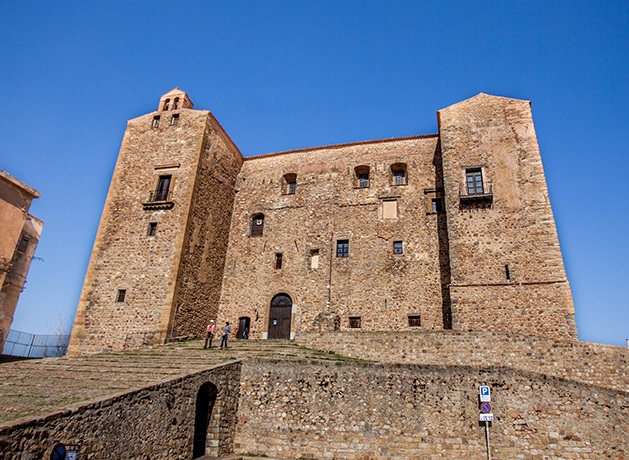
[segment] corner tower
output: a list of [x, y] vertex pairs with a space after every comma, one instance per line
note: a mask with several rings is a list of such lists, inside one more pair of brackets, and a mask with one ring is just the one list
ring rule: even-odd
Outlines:
[[242, 155], [210, 112], [193, 109], [192, 102], [186, 93], [176, 88], [161, 97], [157, 111], [129, 120], [124, 136], [97, 234], [77, 311], [69, 348], [71, 354], [121, 350], [162, 343], [170, 338], [201, 333], [207, 318], [215, 316], [218, 303], [234, 195], [234, 183], [242, 163]]
[[533, 123], [529, 101], [492, 96], [482, 94], [438, 111], [440, 141], [442, 154], [451, 277], [450, 289], [453, 330], [488, 330], [577, 339], [572, 298], [564, 267]]

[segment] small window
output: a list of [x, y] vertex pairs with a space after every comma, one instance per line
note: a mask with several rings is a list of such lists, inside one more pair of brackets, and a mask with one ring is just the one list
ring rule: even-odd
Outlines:
[[171, 179], [172, 181], [172, 175], [160, 175], [158, 181], [157, 186], [155, 192], [153, 201], [168, 201], [168, 197], [170, 189]]
[[22, 236], [19, 242], [16, 250], [17, 252], [22, 254], [26, 253], [30, 239], [26, 236]]
[[158, 128], [160, 124], [160, 116], [154, 116], [152, 122], [152, 127], [154, 128]]
[[179, 97], [176, 97], [174, 100], [173, 106], [173, 110], [177, 110], [179, 107], [179, 99], [180, 101]]
[[416, 314], [411, 315], [410, 313], [408, 316], [408, 326], [413, 327], [420, 327], [421, 325], [421, 319], [420, 315]]
[[179, 114], [173, 114], [170, 121], [170, 125], [173, 126], [177, 125], [179, 121]]
[[484, 189], [483, 184], [482, 173], [481, 168], [472, 168], [470, 169], [466, 169], [466, 181], [467, 191], [468, 195], [480, 195], [484, 194]]
[[362, 165], [355, 168], [356, 186], [359, 188], [369, 188], [370, 184], [369, 173], [370, 173], [369, 166]]
[[275, 269], [280, 269], [282, 268], [283, 254], [281, 253], [276, 253], [275, 256]]
[[310, 251], [310, 268], [313, 269], [318, 269], [319, 265], [319, 249], [314, 249]]
[[296, 190], [297, 182], [297, 175], [293, 173], [289, 173], [291, 174], [286, 174], [283, 176], [284, 182], [284, 194], [295, 194]]
[[505, 275], [505, 279], [509, 281], [511, 280], [511, 276], [509, 266], [507, 263], [504, 267]]
[[354, 317], [349, 317], [349, 328], [361, 328], [361, 317], [359, 316], [352, 316]]
[[407, 165], [403, 163], [397, 163], [392, 165], [391, 164], [392, 185], [398, 186], [402, 185], [406, 185], [407, 181]]
[[157, 225], [157, 223], [155, 222], [150, 222], [149, 225], [147, 235], [151, 237], [156, 235]]
[[396, 254], [403, 254], [403, 242], [401, 241], [394, 241], [393, 244], [393, 253]]
[[431, 201], [431, 209], [432, 213], [441, 213], [443, 209], [442, 203], [442, 199], [440, 198], [432, 198]]
[[251, 222], [251, 227], [250, 236], [262, 236], [263, 234], [264, 222], [264, 215], [262, 214], [257, 214], [252, 217]]
[[116, 297], [116, 302], [121, 303], [125, 301], [126, 293], [126, 289], [118, 289]]
[[170, 99], [167, 99], [164, 101], [163, 108], [164, 111], [169, 110], [170, 104]]
[[336, 256], [339, 258], [344, 258], [349, 257], [349, 240], [337, 240], [337, 245]]

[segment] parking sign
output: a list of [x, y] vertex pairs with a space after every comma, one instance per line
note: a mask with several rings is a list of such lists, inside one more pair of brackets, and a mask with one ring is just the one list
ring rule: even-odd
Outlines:
[[489, 386], [480, 386], [479, 388], [480, 402], [491, 402], [491, 391]]

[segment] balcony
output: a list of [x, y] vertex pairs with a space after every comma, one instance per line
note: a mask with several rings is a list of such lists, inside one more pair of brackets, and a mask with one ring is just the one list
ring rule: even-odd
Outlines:
[[476, 207], [481, 208], [491, 207], [493, 202], [493, 187], [492, 182], [488, 181], [483, 183], [482, 191], [477, 190], [473, 191], [465, 184], [461, 184], [459, 190], [460, 208], [472, 208]]
[[153, 191], [149, 193], [148, 200], [142, 203], [144, 209], [149, 210], [172, 209], [175, 203], [172, 200], [172, 193], [169, 191], [164, 192], [162, 191]]

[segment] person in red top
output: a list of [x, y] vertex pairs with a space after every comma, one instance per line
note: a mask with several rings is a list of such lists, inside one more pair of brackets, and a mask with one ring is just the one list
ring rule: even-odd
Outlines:
[[[216, 328], [216, 326], [214, 322], [214, 320], [211, 320], [206, 329], [206, 334], [205, 343], [203, 348], [206, 349], [206, 348], [212, 348], [212, 340], [214, 336]], [[208, 346], [208, 341], [209, 343], [209, 347]]]

